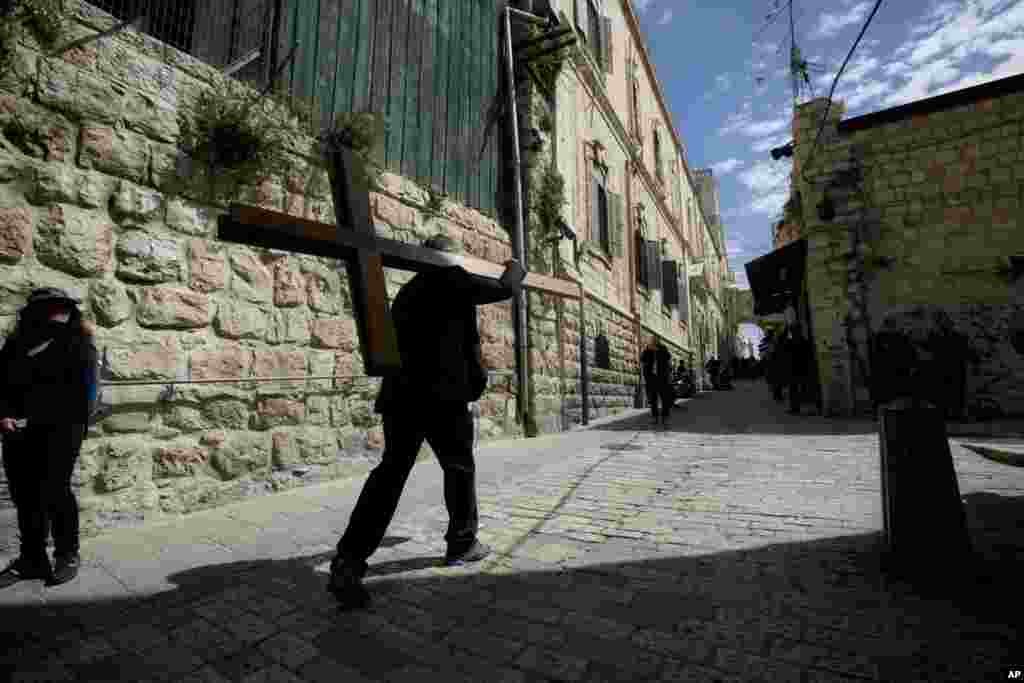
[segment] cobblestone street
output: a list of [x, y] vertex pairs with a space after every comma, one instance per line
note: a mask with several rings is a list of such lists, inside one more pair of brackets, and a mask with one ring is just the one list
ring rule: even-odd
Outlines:
[[877, 432], [874, 423], [788, 415], [763, 384], [739, 382], [735, 391], [704, 395], [679, 406], [667, 428], [653, 428], [640, 410], [573, 433], [482, 446], [478, 460], [483, 539], [499, 551], [493, 559], [466, 568], [440, 568], [446, 517], [436, 463], [417, 465], [384, 546], [372, 559], [367, 582], [376, 602], [368, 612], [340, 612], [325, 591], [326, 568], [363, 480], [312, 487], [198, 514], [176, 523], [114, 532], [84, 542], [84, 568], [76, 582], [54, 589], [30, 582], [0, 592], [0, 636], [13, 645], [5, 659], [16, 680], [324, 682], [393, 681], [1005, 681], [1008, 666], [1024, 664], [1020, 642], [1019, 563], [1024, 554], [1024, 472], [953, 445], [956, 469], [986, 584], [936, 565], [947, 589], [924, 592], [881, 572], [878, 552], [882, 523]]

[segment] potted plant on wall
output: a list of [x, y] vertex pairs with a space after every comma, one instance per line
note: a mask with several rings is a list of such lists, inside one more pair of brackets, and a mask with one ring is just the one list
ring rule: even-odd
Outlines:
[[[351, 170], [353, 179], [359, 186], [356, 191], [368, 191], [377, 187], [383, 163], [383, 146], [387, 131], [386, 119], [379, 114], [371, 112], [344, 112], [336, 116], [331, 126], [319, 135], [320, 150], [325, 160], [334, 191], [345, 191], [338, 179], [344, 176], [343, 169]], [[342, 206], [350, 205], [346, 198], [334, 196], [335, 202], [343, 201]]]
[[219, 202], [238, 195], [242, 188], [264, 178], [283, 175], [289, 168], [288, 148], [291, 139], [302, 132], [308, 121], [302, 111], [294, 106], [283, 112], [280, 99], [252, 92], [246, 85], [228, 80], [220, 90], [207, 90], [200, 95], [191, 112], [179, 114], [180, 135], [176, 190], [184, 193], [201, 194], [205, 188], [208, 200]]

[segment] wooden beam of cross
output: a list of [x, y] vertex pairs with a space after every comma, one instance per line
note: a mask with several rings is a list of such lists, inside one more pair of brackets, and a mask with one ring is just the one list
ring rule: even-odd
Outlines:
[[[369, 194], [362, 179], [352, 172], [353, 164], [343, 159], [338, 167], [345, 170], [342, 180], [332, 177], [335, 194], [337, 225], [326, 224], [256, 207], [234, 205], [218, 222], [218, 239], [228, 242], [338, 259], [346, 263], [365, 371], [368, 376], [380, 376], [396, 371], [399, 366], [396, 334], [388, 308], [384, 267], [416, 272], [428, 272], [459, 265], [471, 274], [497, 279], [505, 269], [503, 265], [470, 256], [446, 253], [394, 240], [377, 237], [369, 214]], [[526, 288], [566, 298], [579, 299], [579, 284], [536, 273], [528, 273], [523, 283]]]

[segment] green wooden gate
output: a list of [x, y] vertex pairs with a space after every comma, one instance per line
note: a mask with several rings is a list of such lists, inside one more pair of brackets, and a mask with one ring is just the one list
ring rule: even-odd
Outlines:
[[385, 115], [389, 129], [385, 145], [387, 169], [442, 191], [454, 200], [494, 216], [497, 208], [499, 126], [493, 127], [485, 146], [486, 116], [499, 92], [499, 21], [501, 0], [282, 0], [277, 53], [285, 56], [297, 40], [299, 47], [284, 77], [289, 93], [317, 101], [325, 122], [342, 112], [371, 111]]

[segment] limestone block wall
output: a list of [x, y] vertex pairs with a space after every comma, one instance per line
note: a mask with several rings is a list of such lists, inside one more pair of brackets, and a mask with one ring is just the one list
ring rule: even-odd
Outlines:
[[[243, 497], [366, 472], [378, 459], [384, 442], [379, 417], [371, 411], [379, 380], [364, 378], [345, 271], [333, 260], [218, 243], [215, 221], [224, 209], [169, 190], [176, 171], [178, 113], [187, 112], [201, 90], [223, 87], [219, 72], [130, 29], [52, 60], [31, 43], [19, 46], [17, 56], [23, 78], [0, 80], [0, 326], [6, 335], [31, 289], [45, 285], [61, 286], [83, 299], [83, 312], [98, 325], [97, 346], [107, 349], [115, 381], [335, 375], [337, 379], [260, 383], [183, 384], [161, 399], [162, 385], [110, 388], [114, 415], [90, 431], [75, 473], [85, 532], [221, 505]], [[380, 190], [372, 195], [373, 218], [381, 235], [414, 243], [440, 230], [462, 241], [470, 254], [500, 262], [512, 257], [506, 230], [480, 213], [447, 201], [437, 213], [427, 212], [428, 193], [407, 179], [385, 173]], [[313, 219], [334, 221], [325, 178], [312, 167], [311, 140], [294, 140], [293, 173], [254, 184], [239, 200]], [[480, 322], [485, 362], [493, 371], [513, 370], [510, 304], [482, 308]], [[496, 376], [480, 404], [482, 438], [518, 433], [506, 412], [515, 387]], [[113, 19], [86, 4], [71, 2], [73, 35], [110, 28]], [[388, 285], [391, 297], [410, 275], [389, 270]]]
[[[852, 412], [867, 399], [846, 341], [846, 320], [853, 315], [855, 343], [864, 343], [866, 334], [857, 323], [860, 309], [849, 302], [864, 299], [872, 330], [877, 330], [888, 317], [915, 310], [942, 311], [954, 321], [956, 330], [965, 335], [977, 358], [968, 366], [966, 418], [1024, 414], [1024, 358], [1012, 343], [1013, 334], [1024, 327], [1024, 296], [1007, 271], [1006, 256], [1024, 253], [1024, 236], [1019, 219], [1024, 190], [1024, 140], [1020, 125], [1024, 109], [1024, 92], [985, 97], [967, 95], [959, 103], [937, 110], [865, 125], [830, 122], [809, 183], [802, 184], [804, 226], [809, 239], [808, 283], [826, 399], [834, 412]], [[821, 115], [820, 103], [805, 104], [797, 121], [798, 160], [806, 154], [798, 142], [814, 134]], [[827, 188], [838, 212], [832, 223], [821, 222], [815, 209]]]
[[[623, 312], [602, 303], [599, 299], [588, 297], [585, 307], [586, 351], [588, 355], [589, 384], [588, 388], [589, 418], [596, 419], [614, 414], [633, 407], [638, 377], [638, 360], [640, 351], [633, 321]], [[609, 368], [600, 368], [596, 366], [595, 341], [599, 334], [605, 337], [609, 344]], [[570, 412], [573, 422], [578, 422], [583, 414], [578, 401], [570, 404]]]

